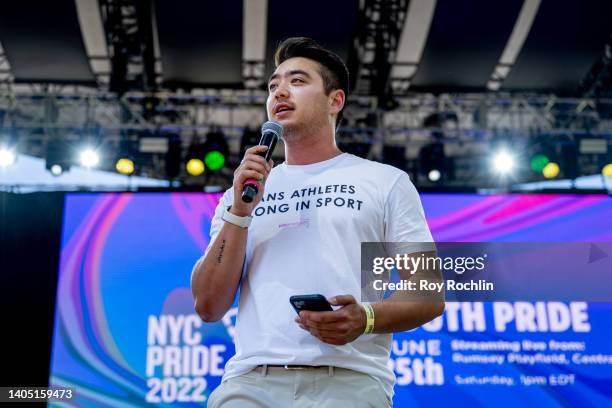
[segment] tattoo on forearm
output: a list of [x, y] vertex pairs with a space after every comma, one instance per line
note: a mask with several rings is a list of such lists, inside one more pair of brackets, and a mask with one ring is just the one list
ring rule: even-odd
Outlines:
[[221, 264], [222, 259], [225, 246], [226, 240], [225, 242], [225, 238], [224, 240], [222, 240], [219, 250], [219, 254], [217, 258], [218, 265], [219, 264]]

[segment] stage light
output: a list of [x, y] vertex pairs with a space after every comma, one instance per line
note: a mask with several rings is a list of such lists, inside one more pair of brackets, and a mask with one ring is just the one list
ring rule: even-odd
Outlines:
[[612, 163], [609, 163], [604, 166], [602, 170], [602, 173], [604, 177], [608, 177], [612, 178]]
[[448, 165], [444, 150], [443, 142], [437, 141], [436, 142], [430, 143], [421, 148], [418, 155], [419, 165], [419, 170], [422, 175], [426, 176], [429, 181], [434, 182], [440, 182], [444, 177], [444, 181], [450, 179], [452, 175], [452, 169], [449, 169], [450, 166]]
[[204, 161], [203, 163], [202, 160], [196, 158], [193, 158], [189, 159], [186, 165], [186, 172], [192, 176], [198, 176], [204, 173], [205, 169]]
[[206, 153], [204, 160], [206, 167], [212, 171], [217, 171], [223, 167], [225, 163], [225, 158], [224, 154], [217, 150]]
[[116, 169], [120, 174], [129, 175], [133, 174], [135, 169], [134, 163], [131, 159], [124, 157], [119, 159], [116, 163], [115, 167]]
[[554, 178], [558, 176], [560, 172], [560, 168], [558, 164], [554, 162], [549, 162], [544, 168], [542, 171], [543, 176], [548, 179], [550, 179]]
[[92, 148], [84, 148], [81, 153], [79, 157], [80, 164], [84, 167], [88, 168], [92, 168], [97, 166], [100, 161], [100, 157], [98, 153]]
[[59, 176], [65, 172], [69, 171], [72, 163], [71, 156], [68, 146], [65, 140], [52, 138], [48, 141], [45, 160], [45, 168], [50, 171], [53, 176]]
[[207, 169], [214, 172], [220, 170], [225, 165], [226, 159], [229, 153], [229, 148], [224, 135], [221, 131], [212, 131], [207, 134], [206, 140], [202, 148], [204, 152], [204, 162]]
[[197, 142], [197, 140], [193, 140], [191, 144], [188, 148], [184, 159], [185, 161], [185, 168], [188, 175], [194, 176], [198, 176], [202, 174], [206, 171], [207, 167], [204, 162], [205, 154], [204, 145]]
[[50, 166], [50, 171], [52, 174], [52, 175], [56, 176], [56, 177], [61, 175], [64, 171], [64, 169], [61, 165], [57, 164], [54, 164]]
[[0, 167], [8, 167], [12, 165], [13, 165], [16, 160], [16, 155], [15, 150], [7, 147], [0, 147]]
[[439, 170], [435, 169], [432, 170], [428, 172], [428, 179], [433, 182], [435, 182], [439, 181], [441, 177], [441, 173]]
[[503, 174], [509, 174], [514, 169], [515, 165], [515, 157], [508, 152], [509, 151], [503, 150], [498, 151], [493, 157], [493, 162], [492, 160], [493, 167], [498, 173]]
[[550, 161], [550, 160], [546, 155], [542, 154], [537, 154], [532, 157], [530, 165], [532, 170], [537, 173], [538, 173], [542, 172], [544, 168]]

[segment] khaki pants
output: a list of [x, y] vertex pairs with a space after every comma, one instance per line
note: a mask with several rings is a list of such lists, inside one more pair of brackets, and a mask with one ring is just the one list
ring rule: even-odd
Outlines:
[[371, 376], [348, 369], [323, 367], [299, 369], [288, 369], [281, 367], [274, 367], [262, 366], [247, 373], [224, 381], [215, 389], [209, 397], [207, 407], [212, 408], [240, 408], [263, 407], [299, 408], [314, 407], [318, 408], [363, 407], [391, 407], [391, 403], [383, 389], [381, 384]]

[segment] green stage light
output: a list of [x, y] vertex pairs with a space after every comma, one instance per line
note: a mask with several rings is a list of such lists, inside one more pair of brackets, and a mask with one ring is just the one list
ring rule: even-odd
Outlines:
[[206, 153], [204, 160], [206, 167], [212, 171], [216, 171], [220, 169], [224, 166], [226, 160], [224, 154], [219, 151], [214, 150]]
[[550, 160], [546, 155], [542, 154], [535, 154], [531, 160], [531, 168], [534, 172], [539, 173], [543, 171], [546, 166], [550, 161]]
[[207, 134], [205, 143], [202, 146], [204, 162], [208, 171], [217, 172], [223, 168], [229, 155], [229, 148], [223, 132], [219, 129], [214, 129]]

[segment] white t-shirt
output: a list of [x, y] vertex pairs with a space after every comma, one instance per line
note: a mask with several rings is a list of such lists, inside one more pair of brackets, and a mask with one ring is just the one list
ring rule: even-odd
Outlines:
[[[333, 365], [369, 374], [380, 381], [388, 395], [392, 398], [395, 375], [388, 365], [392, 339], [391, 334], [362, 335], [349, 344], [338, 346], [326, 344], [299, 327], [294, 320], [296, 315], [289, 302], [289, 296], [319, 293], [328, 298], [335, 295], [352, 294], [358, 302], [361, 297], [361, 242], [432, 242], [419, 197], [407, 174], [396, 168], [344, 153], [331, 159], [308, 165], [290, 165], [283, 163], [273, 169], [266, 183], [263, 199], [253, 211], [253, 220], [248, 232], [245, 264], [241, 284], [235, 336], [236, 353], [226, 364], [224, 379], [242, 374], [261, 364]], [[233, 203], [233, 189], [228, 189], [220, 201], [211, 226], [211, 243], [221, 228], [223, 208]]]

